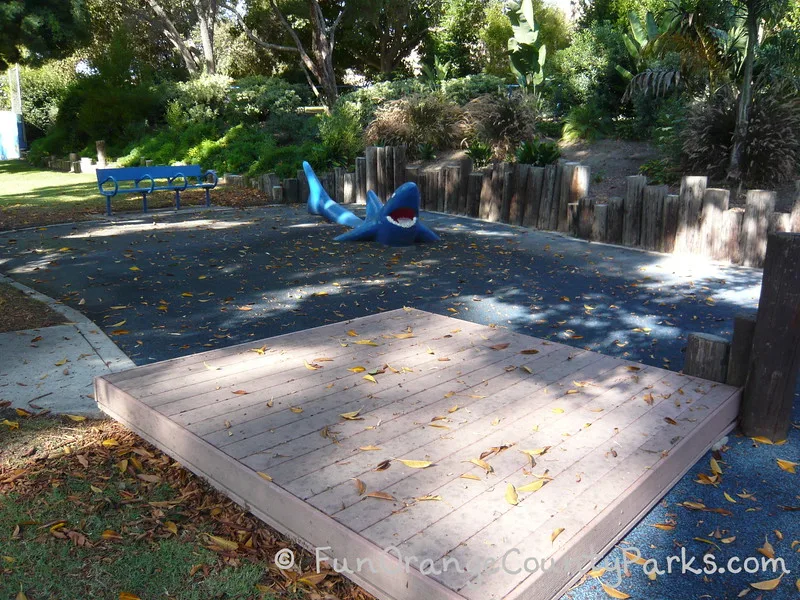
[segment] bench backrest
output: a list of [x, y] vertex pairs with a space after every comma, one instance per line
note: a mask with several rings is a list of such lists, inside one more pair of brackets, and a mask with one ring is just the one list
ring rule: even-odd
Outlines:
[[183, 166], [160, 166], [99, 169], [96, 170], [97, 182], [104, 182], [109, 176], [113, 177], [117, 182], [136, 181], [146, 176], [150, 176], [154, 179], [171, 179], [178, 175], [195, 178], [203, 178], [203, 173], [199, 165], [187, 165]]

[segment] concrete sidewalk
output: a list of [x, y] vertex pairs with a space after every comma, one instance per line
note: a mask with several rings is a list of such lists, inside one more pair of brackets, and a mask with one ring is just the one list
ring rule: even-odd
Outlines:
[[53, 412], [91, 416], [101, 416], [93, 397], [94, 377], [134, 367], [133, 363], [94, 323], [77, 311], [0, 274], [0, 282], [14, 286], [32, 298], [42, 302], [66, 318], [67, 323], [44, 328], [4, 333], [0, 334], [0, 400], [11, 402], [11, 406], [35, 412], [47, 409]]

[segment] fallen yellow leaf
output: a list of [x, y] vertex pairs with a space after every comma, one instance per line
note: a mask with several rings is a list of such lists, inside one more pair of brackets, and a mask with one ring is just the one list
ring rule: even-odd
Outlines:
[[86, 417], [77, 415], [65, 414], [66, 417], [71, 420], [75, 422], [81, 422], [86, 420]]
[[360, 411], [360, 410], [340, 414], [341, 417], [347, 420], [363, 420], [363, 418], [358, 416]]
[[384, 492], [377, 491], [375, 492], [371, 492], [365, 495], [368, 497], [392, 501], [396, 499], [389, 494]]
[[630, 598], [629, 595], [614, 588], [606, 584], [601, 582], [601, 586], [605, 593], [609, 596], [620, 600], [624, 600]]
[[263, 472], [257, 472], [258, 475], [263, 479], [267, 481], [273, 481], [272, 477], [267, 474]]
[[470, 462], [480, 467], [486, 471], [488, 473], [494, 472], [492, 466], [483, 460], [481, 459], [472, 459], [468, 462]]
[[381, 450], [381, 447], [372, 445], [368, 445], [370, 446], [364, 446], [359, 448], [360, 450], [365, 451], [377, 451]]
[[542, 479], [538, 480], [517, 488], [517, 492], [535, 492], [542, 488], [545, 485], [546, 481]]
[[349, 330], [346, 332], [348, 336], [353, 337], [357, 337], [358, 335], [358, 333], [354, 330]]
[[480, 477], [472, 473], [467, 473], [460, 475], [460, 478], [464, 479], [475, 480], [480, 481]]
[[796, 472], [796, 468], [799, 463], [792, 462], [787, 460], [777, 459], [776, 461], [778, 465], [781, 469], [790, 473], [795, 474]]
[[366, 486], [362, 480], [355, 478], [354, 480], [359, 496], [363, 495], [366, 491]]
[[364, 379], [373, 383], [378, 383], [374, 376], [368, 374], [362, 377]]
[[552, 544], [559, 535], [565, 531], [565, 528], [557, 528], [552, 532], [551, 537], [551, 542]]
[[222, 537], [211, 535], [207, 535], [213, 544], [225, 550], [229, 551], [233, 551], [237, 550], [239, 546], [237, 542]]
[[414, 460], [402, 459], [397, 459], [398, 461], [411, 468], [419, 469], [423, 469], [431, 466], [433, 463], [429, 461]]
[[361, 373], [366, 371], [366, 368], [362, 366], [358, 366], [350, 368], [348, 370], [354, 373]]
[[750, 584], [750, 586], [757, 590], [768, 591], [774, 590], [780, 584], [783, 574], [777, 578], [771, 580], [767, 580]]
[[508, 503], [515, 506], [519, 503], [517, 491], [513, 484], [509, 483], [506, 490], [505, 494], [505, 498]]
[[357, 345], [378, 346], [378, 344], [373, 341], [369, 340], [359, 340], [355, 342]]
[[13, 430], [14, 429], [19, 429], [19, 423], [10, 421], [7, 419], [2, 420], [2, 424], [8, 427]]
[[120, 592], [119, 595], [119, 600], [141, 600], [140, 597], [134, 594], [127, 592]]

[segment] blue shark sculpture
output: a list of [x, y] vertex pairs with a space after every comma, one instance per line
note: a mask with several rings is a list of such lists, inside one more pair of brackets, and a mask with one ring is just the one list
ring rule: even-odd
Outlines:
[[332, 222], [348, 226], [352, 230], [336, 237], [334, 241], [377, 241], [388, 246], [400, 246], [411, 245], [418, 242], [434, 242], [440, 239], [438, 235], [419, 221], [420, 193], [415, 183], [406, 183], [400, 186], [384, 205], [371, 190], [367, 195], [367, 218], [363, 220], [331, 199], [326, 192], [309, 164], [304, 161], [303, 166], [309, 185], [308, 210], [310, 214], [319, 215]]

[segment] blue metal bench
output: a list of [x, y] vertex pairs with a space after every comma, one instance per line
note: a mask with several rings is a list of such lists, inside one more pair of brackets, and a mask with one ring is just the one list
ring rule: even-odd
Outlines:
[[210, 170], [203, 173], [199, 165], [187, 165], [185, 166], [158, 166], [109, 169], [97, 169], [96, 173], [99, 192], [106, 197], [107, 214], [111, 216], [111, 199], [118, 194], [127, 193], [143, 194], [143, 211], [147, 212], [147, 196], [158, 191], [171, 191], [175, 193], [175, 209], [180, 210], [180, 193], [188, 189], [205, 189], [206, 201], [206, 206], [210, 206], [210, 190], [216, 187], [218, 180], [216, 173]]

